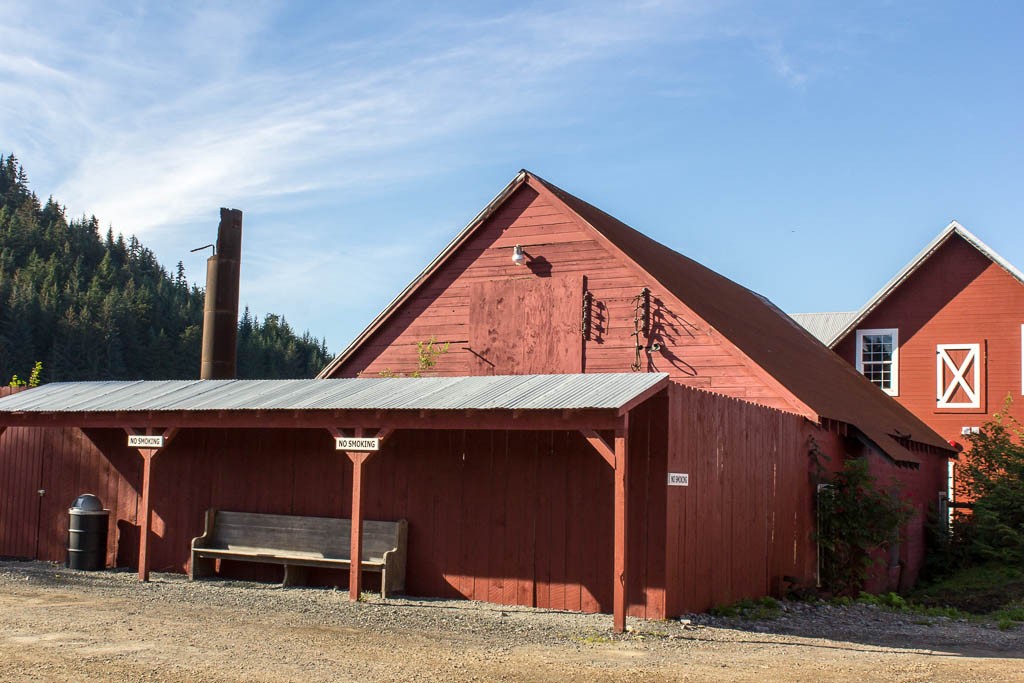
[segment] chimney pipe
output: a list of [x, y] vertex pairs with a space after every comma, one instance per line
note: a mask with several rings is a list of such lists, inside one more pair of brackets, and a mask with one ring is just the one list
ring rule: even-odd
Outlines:
[[200, 379], [234, 379], [236, 375], [237, 336], [242, 222], [242, 212], [235, 209], [220, 208], [221, 218], [219, 226], [215, 253], [207, 260], [207, 282], [205, 299]]

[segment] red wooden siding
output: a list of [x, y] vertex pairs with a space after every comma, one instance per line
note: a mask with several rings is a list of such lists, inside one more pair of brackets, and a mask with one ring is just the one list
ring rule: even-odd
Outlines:
[[[593, 296], [590, 312], [591, 333], [585, 341], [579, 333], [583, 308], [582, 295], [566, 294], [537, 301], [531, 320], [577, 333], [573, 349], [582, 341], [586, 372], [628, 372], [635, 359], [633, 298], [645, 287], [651, 287], [651, 334], [642, 342], [659, 341], [664, 349], [651, 355], [642, 354], [642, 370], [668, 372], [676, 382], [793, 411], [788, 392], [769, 379], [693, 311], [652, 282], [556, 200], [524, 185], [378, 330], [335, 372], [335, 377], [372, 376], [386, 370], [407, 374], [416, 370], [416, 344], [432, 337], [451, 344], [448, 353], [440, 357], [434, 372], [441, 375], [487, 374], [488, 367], [478, 361], [470, 350], [472, 312], [486, 305], [473, 296], [492, 296], [506, 288], [511, 295], [525, 281], [542, 281], [567, 276], [586, 279], [586, 288]], [[563, 372], [568, 360], [556, 354], [534, 361], [535, 370], [513, 369], [510, 374], [533, 372]], [[528, 255], [528, 266], [513, 265], [510, 255], [515, 244], [522, 244]]]
[[[66, 556], [68, 509], [76, 497], [83, 493], [95, 493], [111, 512], [107, 563], [113, 565], [134, 562], [138, 552], [136, 517], [141, 476], [141, 458], [120, 448], [110, 433], [90, 432], [89, 436], [76, 429], [8, 428], [0, 437], [0, 556], [31, 557], [63, 561]], [[99, 449], [90, 436], [103, 445], [107, 455]]]
[[670, 388], [668, 471], [689, 474], [689, 486], [667, 488], [667, 578], [669, 615], [699, 610], [774, 593], [782, 576], [795, 576], [813, 582], [816, 557], [812, 536], [814, 515], [808, 444], [810, 425], [803, 418], [702, 392], [692, 392], [673, 384]]
[[[860, 324], [860, 328], [899, 328], [899, 394], [896, 398], [946, 439], [962, 441], [961, 427], [979, 426], [991, 418], [992, 413], [1002, 410], [1007, 395], [1014, 399], [1013, 415], [1024, 420], [1024, 400], [1021, 395], [1021, 326], [1024, 321], [1024, 285], [955, 234], [893, 292]], [[937, 346], [941, 344], [978, 344], [981, 352], [981, 406], [977, 408], [938, 408], [936, 404]], [[835, 350], [850, 363], [855, 363], [855, 333], [851, 333], [836, 344]]]

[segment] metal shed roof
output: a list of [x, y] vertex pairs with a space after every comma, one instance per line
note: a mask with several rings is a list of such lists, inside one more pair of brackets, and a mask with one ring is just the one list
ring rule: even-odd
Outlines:
[[858, 315], [856, 311], [848, 312], [797, 313], [788, 314], [793, 319], [824, 344], [828, 345], [837, 334], [848, 326], [851, 321]]
[[0, 425], [5, 415], [32, 413], [92, 413], [176, 411], [381, 410], [413, 411], [430, 410], [506, 410], [527, 411], [593, 409], [619, 409], [667, 383], [666, 373], [630, 373], [626, 374], [591, 374], [408, 378], [309, 379], [303, 380], [242, 380], [116, 381], [53, 383], [0, 399]]

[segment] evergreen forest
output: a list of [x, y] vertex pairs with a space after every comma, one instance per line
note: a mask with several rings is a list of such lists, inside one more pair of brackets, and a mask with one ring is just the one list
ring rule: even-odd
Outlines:
[[[27, 378], [37, 361], [42, 363], [42, 381], [168, 379], [196, 379], [199, 374], [204, 298], [203, 290], [188, 283], [181, 261], [170, 274], [135, 236], [126, 239], [109, 228], [103, 235], [96, 217], [67, 220], [64, 208], [51, 197], [43, 204], [30, 189], [26, 173], [14, 155], [0, 158], [0, 385], [16, 374]], [[240, 317], [238, 340], [238, 378], [312, 378], [330, 359], [325, 341], [293, 331], [283, 316], [269, 313], [260, 321], [246, 308]]]

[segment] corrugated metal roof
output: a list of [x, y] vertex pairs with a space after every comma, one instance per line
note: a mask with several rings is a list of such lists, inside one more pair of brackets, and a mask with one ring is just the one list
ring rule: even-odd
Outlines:
[[619, 409], [667, 379], [666, 373], [630, 373], [623, 374], [536, 375], [459, 377], [280, 380], [212, 380], [52, 383], [0, 399], [0, 413], [132, 412], [145, 411], [317, 410], [528, 410]]
[[800, 313], [789, 313], [790, 317], [823, 343], [828, 346], [836, 335], [848, 326], [857, 315], [856, 311], [844, 312]]

